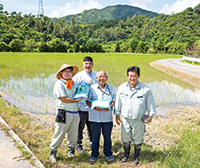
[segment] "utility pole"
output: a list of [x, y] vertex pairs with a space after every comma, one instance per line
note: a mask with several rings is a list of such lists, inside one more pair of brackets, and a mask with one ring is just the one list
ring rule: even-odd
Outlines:
[[38, 11], [38, 18], [41, 17], [45, 16], [44, 15], [43, 2], [42, 0], [39, 0]]

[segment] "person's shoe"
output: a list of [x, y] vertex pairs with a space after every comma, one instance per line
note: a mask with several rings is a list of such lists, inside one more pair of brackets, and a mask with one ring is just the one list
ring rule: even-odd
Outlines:
[[107, 156], [106, 158], [109, 162], [114, 160], [114, 158], [111, 154], [111, 156]]
[[134, 164], [138, 165], [140, 161], [140, 160], [141, 159], [137, 158], [133, 160]]
[[55, 163], [56, 161], [56, 156], [57, 150], [51, 150], [50, 153], [50, 161], [51, 163]]
[[98, 156], [96, 157], [90, 157], [89, 160], [91, 162], [97, 161], [96, 160], [100, 157]]
[[78, 145], [76, 148], [76, 149], [79, 153], [83, 153], [84, 151], [82, 147], [82, 145]]
[[121, 163], [129, 161], [130, 157], [124, 156], [124, 157], [120, 159], [120, 161]]
[[76, 157], [74, 156], [75, 152], [75, 147], [73, 148], [68, 148], [68, 157]]

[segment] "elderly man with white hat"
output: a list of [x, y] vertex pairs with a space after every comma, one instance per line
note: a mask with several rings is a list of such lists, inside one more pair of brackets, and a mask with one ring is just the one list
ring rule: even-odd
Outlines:
[[68, 150], [68, 157], [74, 157], [75, 148], [77, 139], [78, 127], [79, 120], [78, 107], [78, 101], [83, 100], [81, 99], [73, 99], [76, 89], [76, 85], [72, 79], [71, 77], [73, 77], [78, 71], [78, 67], [73, 65], [63, 64], [60, 68], [58, 72], [56, 74], [56, 78], [58, 79], [55, 83], [53, 90], [54, 97], [56, 104], [56, 115], [55, 132], [52, 138], [52, 141], [50, 145], [51, 150], [50, 154], [50, 158], [51, 162], [56, 162], [56, 157], [57, 149], [61, 144], [65, 136], [66, 136], [67, 140]]

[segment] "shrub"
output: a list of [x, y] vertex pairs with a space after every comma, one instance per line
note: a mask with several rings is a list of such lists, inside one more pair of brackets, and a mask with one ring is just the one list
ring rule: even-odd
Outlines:
[[22, 41], [18, 39], [13, 39], [10, 43], [9, 45], [11, 50], [11, 51], [16, 52], [21, 52], [24, 45]]
[[73, 53], [73, 49], [68, 49], [69, 54], [70, 53]]
[[24, 51], [27, 52], [31, 52], [35, 49], [36, 45], [36, 41], [33, 39], [29, 39], [31, 40], [27, 40], [23, 43], [25, 43], [25, 46]]
[[115, 48], [115, 52], [120, 52], [120, 47], [119, 43], [117, 43]]
[[44, 42], [42, 42], [39, 46], [38, 48], [39, 52], [50, 52], [51, 50], [49, 46]]
[[9, 51], [10, 49], [8, 45], [4, 42], [0, 42], [0, 51]]
[[75, 42], [73, 47], [74, 51], [75, 52], [79, 52], [80, 48], [80, 46], [78, 42]]
[[47, 44], [49, 47], [49, 51], [54, 52], [67, 52], [68, 48], [66, 44], [59, 38], [55, 38], [57, 39], [52, 39], [51, 41], [47, 42]]

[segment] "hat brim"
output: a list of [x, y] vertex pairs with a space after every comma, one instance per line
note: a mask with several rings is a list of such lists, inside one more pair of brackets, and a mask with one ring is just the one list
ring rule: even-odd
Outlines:
[[59, 79], [61, 78], [61, 73], [60, 72], [65, 69], [71, 67], [73, 67], [72, 77], [78, 72], [79, 68], [77, 66], [73, 65], [63, 64], [59, 70], [56, 74], [56, 78]]

